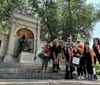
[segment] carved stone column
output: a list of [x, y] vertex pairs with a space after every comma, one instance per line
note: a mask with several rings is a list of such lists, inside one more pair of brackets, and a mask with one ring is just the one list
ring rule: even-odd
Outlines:
[[14, 32], [15, 27], [15, 23], [14, 22], [10, 23], [12, 24], [10, 28], [9, 38], [8, 45], [7, 54], [4, 59], [4, 62], [13, 62], [14, 60], [12, 57], [13, 55], [15, 43]]

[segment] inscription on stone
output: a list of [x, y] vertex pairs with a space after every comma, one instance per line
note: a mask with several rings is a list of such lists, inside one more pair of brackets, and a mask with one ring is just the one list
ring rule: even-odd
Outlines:
[[20, 63], [33, 63], [34, 59], [33, 61], [34, 57], [33, 59], [34, 56], [34, 53], [27, 53], [29, 52], [25, 53], [27, 52], [22, 52], [20, 55]]

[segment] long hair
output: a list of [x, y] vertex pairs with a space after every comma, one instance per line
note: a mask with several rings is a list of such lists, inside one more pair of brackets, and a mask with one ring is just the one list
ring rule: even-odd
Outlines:
[[52, 44], [55, 45], [56, 45], [57, 39], [53, 40]]
[[[97, 40], [99, 45], [100, 45], [100, 39], [98, 38], [94, 38], [93, 41], [96, 40]], [[94, 49], [95, 45], [93, 42], [93, 47]]]

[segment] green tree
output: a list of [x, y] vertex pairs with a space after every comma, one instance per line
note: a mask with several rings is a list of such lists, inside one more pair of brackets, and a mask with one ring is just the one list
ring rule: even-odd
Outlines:
[[63, 3], [62, 4], [61, 8], [60, 6], [61, 14], [61, 19], [62, 25], [61, 23], [63, 32], [63, 35], [65, 40], [67, 36], [72, 35], [74, 40], [74, 42], [77, 38], [79, 34], [83, 39], [88, 40], [90, 39], [93, 31], [93, 27], [96, 21], [97, 21], [96, 14], [97, 14], [96, 10], [92, 4], [86, 4], [86, 0], [59, 0], [59, 4]]
[[69, 35], [72, 35], [74, 40], [74, 42], [77, 38], [79, 34], [83, 39], [88, 40], [90, 39], [93, 31], [93, 27], [97, 21], [98, 20], [97, 15], [99, 18], [99, 13], [96, 13], [99, 11], [91, 4], [86, 4], [86, 0], [29, 0], [29, 1], [31, 5], [32, 11], [33, 11], [38, 14], [38, 15], [41, 19], [42, 26], [41, 27], [41, 39], [45, 40], [45, 34], [48, 34], [49, 35], [49, 39], [53, 40], [53, 39], [57, 38], [58, 35], [62, 35], [64, 38], [65, 41]]
[[16, 0], [0, 0], [0, 31], [4, 32], [2, 33], [7, 33], [8, 28], [7, 25], [9, 18], [12, 12], [15, 11], [26, 14], [27, 15], [34, 17], [36, 14], [41, 20], [41, 38], [42, 40], [46, 40], [46, 39], [45, 35], [48, 34], [48, 38], [52, 40], [56, 38], [57, 38], [58, 35], [62, 35], [64, 38], [65, 41], [69, 35], [72, 35], [74, 40], [74, 42], [77, 38], [79, 34], [83, 39], [88, 40], [90, 39], [92, 34], [93, 28], [93, 27], [98, 20], [100, 20], [100, 10], [95, 6], [91, 4], [86, 4], [86, 0]]
[[4, 33], [7, 33], [8, 29], [7, 24], [9, 19], [12, 12], [14, 11], [22, 13], [26, 13], [27, 8], [26, 4], [26, 0], [0, 0], [0, 31]]
[[31, 5], [31, 9], [32, 7], [31, 11], [32, 10], [38, 14], [38, 17], [42, 18], [41, 19], [42, 26], [41, 27], [41, 39], [43, 40], [47, 39], [45, 37], [46, 34], [48, 34], [48, 38], [52, 40], [56, 38], [58, 37], [56, 36], [58, 36], [60, 31], [59, 26], [58, 14], [57, 13], [58, 7], [56, 1], [57, 0], [35, 0], [37, 1], [33, 0], [29, 0], [29, 1]]
[[97, 15], [97, 20], [100, 21], [100, 6], [97, 11], [96, 17]]

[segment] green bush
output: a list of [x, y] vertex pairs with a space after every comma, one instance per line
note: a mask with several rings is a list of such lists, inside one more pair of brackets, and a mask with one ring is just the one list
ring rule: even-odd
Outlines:
[[96, 66], [95, 66], [97, 74], [100, 75], [100, 65], [98, 61], [96, 62]]

